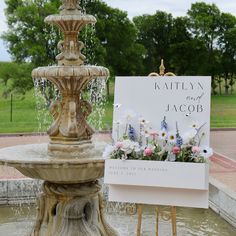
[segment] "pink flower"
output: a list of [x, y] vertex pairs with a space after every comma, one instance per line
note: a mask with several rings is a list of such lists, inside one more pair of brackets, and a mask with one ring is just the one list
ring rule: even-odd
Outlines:
[[176, 146], [172, 148], [172, 150], [173, 154], [177, 154], [180, 153], [181, 149], [178, 147]]
[[119, 149], [123, 147], [123, 143], [121, 142], [117, 142], [116, 144], [116, 148]]
[[154, 153], [153, 152], [151, 148], [146, 148], [144, 151], [144, 155], [146, 156], [150, 156]]
[[150, 135], [154, 138], [159, 135], [158, 134], [156, 131], [152, 131], [151, 133], [150, 131]]
[[201, 149], [200, 151], [200, 147], [196, 146], [193, 146], [192, 148], [192, 152], [195, 153], [200, 153]]

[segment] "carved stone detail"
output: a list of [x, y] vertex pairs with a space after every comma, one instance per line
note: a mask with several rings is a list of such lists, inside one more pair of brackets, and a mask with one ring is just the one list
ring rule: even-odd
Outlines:
[[105, 219], [103, 212], [103, 200], [99, 192], [101, 188], [97, 181], [83, 184], [69, 184], [59, 185], [54, 183], [44, 182], [43, 188], [43, 192], [38, 200], [38, 210], [36, 223], [30, 236], [67, 236], [72, 235], [95, 236], [118, 236], [117, 232], [109, 226]]
[[84, 43], [80, 41], [74, 40], [76, 39], [71, 38], [71, 40], [64, 41], [60, 40], [58, 44], [58, 48], [61, 52], [60, 54], [56, 56], [56, 60], [57, 60], [59, 65], [80, 65], [84, 64], [84, 62], [86, 58], [81, 52], [81, 51], [84, 47]]
[[60, 142], [60, 139], [63, 143], [66, 141], [70, 142], [90, 140], [94, 132], [92, 128], [88, 124], [86, 120], [88, 116], [92, 111], [92, 106], [86, 101], [80, 100], [79, 95], [69, 95], [71, 96], [64, 95], [61, 102], [57, 101], [52, 103], [50, 107], [50, 111], [53, 117], [54, 117], [54, 121], [48, 132], [52, 141], [56, 141]]
[[76, 9], [81, 10], [81, 8], [79, 4], [79, 1], [77, 0], [62, 0], [62, 4], [63, 4], [60, 8], [60, 10], [74, 10]]

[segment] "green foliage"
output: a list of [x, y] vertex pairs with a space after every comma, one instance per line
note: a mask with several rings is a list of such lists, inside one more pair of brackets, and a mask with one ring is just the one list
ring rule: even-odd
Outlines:
[[5, 63], [3, 62], [1, 63], [0, 64], [0, 83], [3, 83], [4, 87], [4, 89], [2, 94], [5, 98], [6, 97], [11, 93], [17, 93], [24, 94], [33, 87], [33, 82], [31, 76], [32, 65], [28, 63], [20, 64], [8, 62]]
[[57, 12], [59, 5], [59, 1], [39, 0], [26, 1], [20, 0], [6, 0], [6, 5], [7, 7], [5, 11], [6, 12], [7, 22], [9, 29], [2, 37], [7, 43], [8, 48], [10, 53], [15, 61], [20, 63], [25, 62], [31, 61], [35, 66], [53, 64], [55, 61], [55, 57], [57, 53], [57, 45], [59, 37], [59, 31], [44, 23], [44, 18], [50, 14]]
[[170, 37], [172, 29], [173, 19], [172, 15], [161, 11], [157, 11], [155, 15], [146, 15], [135, 17], [133, 20], [137, 28], [138, 32], [138, 42], [143, 45], [144, 45], [147, 51], [147, 55], [146, 55], [144, 60], [145, 70], [146, 75], [153, 71], [156, 71], [157, 65], [162, 58], [167, 59], [166, 63], [168, 66], [168, 59], [166, 58], [171, 58], [168, 52], [171, 42], [171, 37]]

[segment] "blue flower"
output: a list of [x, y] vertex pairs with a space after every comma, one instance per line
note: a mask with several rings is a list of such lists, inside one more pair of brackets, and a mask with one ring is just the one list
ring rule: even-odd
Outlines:
[[135, 141], [137, 137], [136, 136], [136, 132], [134, 128], [130, 125], [129, 124], [128, 131], [128, 136], [130, 140]]
[[176, 140], [176, 146], [181, 147], [183, 144], [183, 138], [179, 135], [177, 135]]
[[161, 123], [161, 130], [166, 130], [167, 132], [168, 126], [168, 125], [166, 121], [166, 117], [164, 117], [163, 121]]

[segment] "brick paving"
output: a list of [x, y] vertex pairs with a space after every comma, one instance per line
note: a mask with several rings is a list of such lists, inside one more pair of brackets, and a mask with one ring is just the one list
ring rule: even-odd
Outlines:
[[[230, 189], [236, 192], [236, 137], [236, 131], [211, 131], [211, 145], [215, 152], [214, 156], [211, 158], [210, 171], [210, 176], [214, 178], [225, 185]], [[48, 136], [44, 135], [42, 136], [20, 136], [0, 137], [0, 148], [12, 146], [17, 145], [29, 144], [38, 143], [44, 143], [49, 141]], [[25, 177], [13, 168], [4, 166], [0, 166], [0, 179], [24, 178]], [[96, 134], [95, 139], [103, 141], [110, 142], [110, 134]]]

